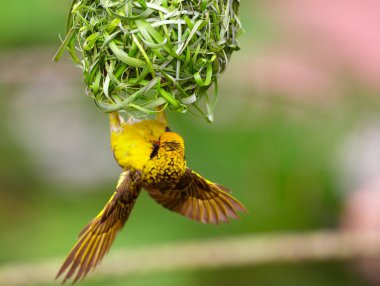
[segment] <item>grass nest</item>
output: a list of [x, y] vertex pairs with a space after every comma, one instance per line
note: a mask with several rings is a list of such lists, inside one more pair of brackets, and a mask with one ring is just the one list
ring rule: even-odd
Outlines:
[[[239, 49], [236, 39], [242, 30], [238, 15], [240, 0], [84, 0], [74, 0], [69, 13], [66, 36], [55, 58], [56, 62], [66, 49], [83, 71], [87, 92], [103, 112], [123, 111], [133, 117], [143, 117], [169, 107], [177, 112], [185, 112], [189, 110], [194, 113], [198, 113], [211, 120], [218, 93], [217, 81], [228, 65], [232, 52]], [[210, 96], [207, 91], [214, 85], [214, 91]]]

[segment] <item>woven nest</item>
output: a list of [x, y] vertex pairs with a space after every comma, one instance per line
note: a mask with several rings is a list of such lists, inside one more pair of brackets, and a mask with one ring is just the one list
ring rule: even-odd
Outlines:
[[[232, 52], [238, 49], [237, 37], [241, 31], [241, 26], [238, 18], [239, 0], [109, 0], [74, 0], [69, 14], [66, 38], [56, 56], [57, 61], [65, 49], [69, 51], [73, 59], [82, 68], [88, 93], [103, 112], [122, 111], [134, 117], [142, 117], [168, 107], [180, 112], [186, 112], [190, 106], [207, 118], [212, 119], [212, 112], [217, 96], [217, 80], [226, 68]], [[214, 84], [213, 96], [208, 96], [207, 91]]]

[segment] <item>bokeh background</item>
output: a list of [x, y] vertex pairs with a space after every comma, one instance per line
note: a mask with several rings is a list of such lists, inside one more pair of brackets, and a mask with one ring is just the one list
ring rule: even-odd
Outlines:
[[[264, 1], [242, 0], [241, 16], [246, 32], [241, 38], [241, 51], [233, 56], [230, 67], [221, 80], [219, 100], [213, 125], [191, 115], [169, 114], [172, 129], [183, 135], [186, 141], [188, 164], [211, 180], [227, 185], [251, 212], [239, 221], [217, 227], [197, 224], [165, 210], [155, 203], [143, 192], [127, 224], [116, 240], [111, 252], [124, 247], [130, 248], [201, 239], [215, 239], [248, 234], [302, 232], [324, 229], [372, 230], [380, 227], [380, 31], [379, 2], [375, 0], [310, 0]], [[85, 94], [80, 70], [73, 66], [67, 55], [56, 65], [51, 60], [60, 42], [58, 35], [64, 35], [65, 23], [70, 1], [30, 0], [3, 1], [0, 26], [0, 265], [16, 262], [32, 262], [54, 257], [64, 257], [73, 244], [78, 232], [100, 209], [113, 191], [120, 170], [115, 163], [109, 148], [107, 116], [100, 112]], [[129, 276], [124, 278], [85, 281], [81, 285], [288, 285], [379, 285], [379, 273], [376, 263], [331, 262], [280, 264], [229, 269], [199, 270]]]

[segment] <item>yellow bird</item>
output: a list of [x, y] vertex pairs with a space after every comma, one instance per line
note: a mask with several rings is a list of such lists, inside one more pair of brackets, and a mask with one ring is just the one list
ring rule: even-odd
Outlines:
[[111, 147], [116, 160], [123, 170], [117, 184], [115, 192], [103, 209], [80, 233], [77, 241], [57, 274], [57, 278], [65, 273], [63, 283], [73, 277], [73, 283], [85, 277], [102, 259], [109, 249], [116, 235], [122, 228], [127, 220], [141, 189], [144, 188], [154, 200], [166, 208], [199, 222], [217, 224], [221, 222], [228, 222], [229, 217], [238, 219], [237, 211], [246, 212], [245, 207], [237, 200], [230, 195], [228, 189], [205, 179], [187, 167], [185, 157], [184, 141], [180, 135], [170, 131], [164, 120], [147, 120], [122, 122], [117, 113], [111, 113], [110, 118], [111, 140]]

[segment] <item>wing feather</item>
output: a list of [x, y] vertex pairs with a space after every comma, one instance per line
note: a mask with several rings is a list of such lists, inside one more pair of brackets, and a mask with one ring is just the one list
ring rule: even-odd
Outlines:
[[141, 189], [140, 184], [140, 177], [138, 172], [130, 171], [125, 171], [121, 175], [115, 192], [102, 211], [92, 220], [86, 226], [79, 235], [78, 240], [62, 265], [56, 277], [57, 278], [65, 273], [63, 283], [72, 278], [74, 283], [83, 278], [87, 275], [89, 271], [95, 268], [109, 250], [116, 235], [122, 228], [127, 220]]
[[207, 180], [190, 169], [187, 169], [183, 176], [174, 188], [161, 190], [157, 189], [149, 189], [147, 190], [151, 197], [164, 207], [187, 217], [193, 220], [205, 223], [219, 224], [221, 222], [228, 222], [229, 218], [238, 219], [238, 212], [247, 212], [246, 208], [236, 199], [230, 195], [230, 192], [227, 188], [214, 183]]

